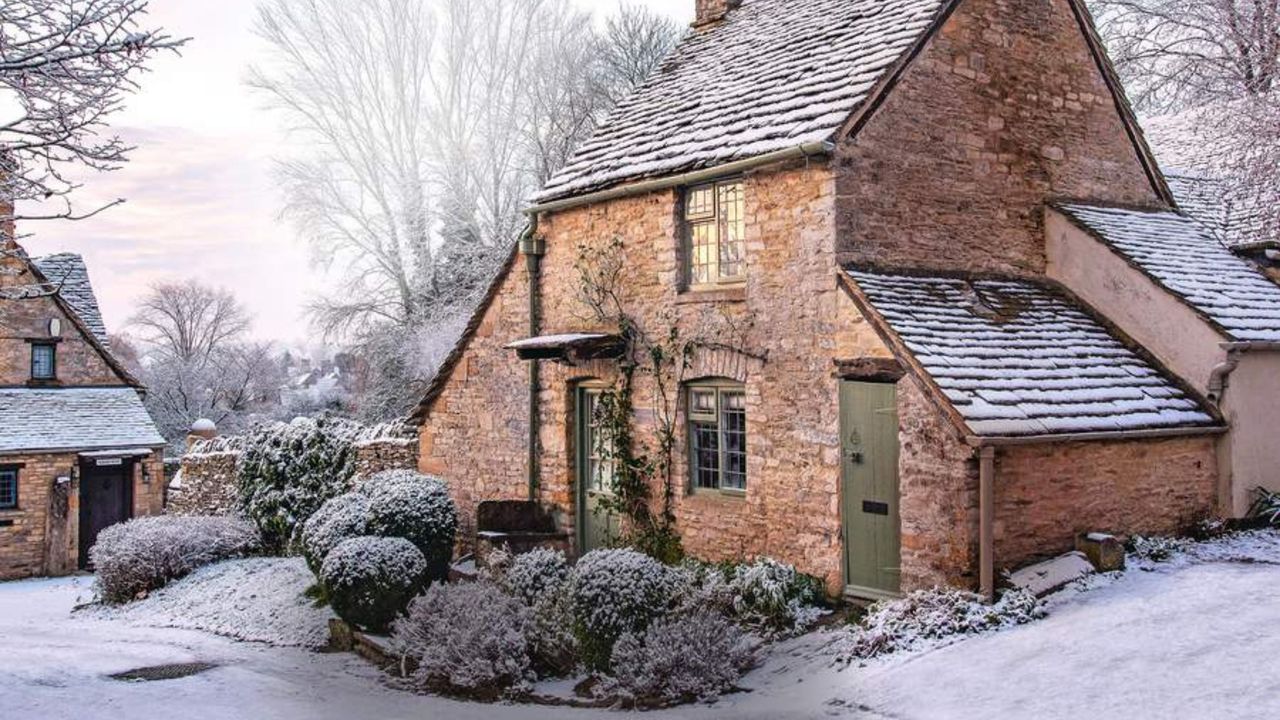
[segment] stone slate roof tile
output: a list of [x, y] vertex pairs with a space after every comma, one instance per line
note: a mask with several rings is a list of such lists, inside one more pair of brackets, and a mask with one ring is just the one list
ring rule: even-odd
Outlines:
[[623, 102], [534, 199], [540, 202], [597, 190], [633, 180], [703, 168], [830, 139], [871, 94], [881, 77], [927, 32], [944, 7], [945, 0], [746, 0], [719, 24], [687, 34], [653, 78]]
[[846, 271], [873, 308], [951, 402], [972, 432], [980, 436], [1030, 436], [1218, 426], [1212, 414], [1165, 372], [1140, 355], [1065, 292], [1048, 283], [1021, 279], [970, 279], [891, 274], [851, 268]]
[[1280, 342], [1280, 287], [1250, 262], [1239, 257], [1204, 231], [1193, 219], [1170, 211], [1142, 210], [1066, 204], [1060, 210], [1214, 325], [1232, 341]]
[[111, 388], [0, 389], [0, 453], [41, 450], [98, 450], [163, 446], [165, 442], [147, 412], [137, 391], [130, 387]]
[[109, 348], [107, 332], [86, 265], [81, 255], [69, 253], [63, 253], [34, 259], [33, 263], [49, 282], [60, 287], [59, 293], [78, 315], [83, 323], [105, 347]]

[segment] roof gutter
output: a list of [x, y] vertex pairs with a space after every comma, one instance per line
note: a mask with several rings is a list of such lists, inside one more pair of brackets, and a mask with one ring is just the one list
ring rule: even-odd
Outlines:
[[1228, 429], [1225, 425], [1171, 428], [1123, 431], [1109, 431], [1086, 433], [1022, 436], [981, 436], [971, 435], [966, 438], [966, 443], [975, 448], [1000, 447], [1097, 441], [1119, 441], [1153, 439], [1225, 434]]
[[530, 216], [561, 211], [592, 204], [683, 186], [697, 184], [725, 176], [746, 172], [763, 166], [786, 161], [830, 156], [835, 150], [835, 143], [828, 141], [820, 141], [800, 145], [769, 153], [700, 170], [633, 183], [591, 193], [536, 204], [523, 211]]

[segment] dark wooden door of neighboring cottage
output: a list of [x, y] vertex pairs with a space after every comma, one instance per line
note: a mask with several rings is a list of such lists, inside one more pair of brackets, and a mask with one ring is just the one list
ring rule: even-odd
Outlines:
[[81, 463], [80, 480], [79, 541], [79, 566], [86, 569], [89, 564], [89, 551], [103, 529], [131, 518], [133, 495], [133, 462], [129, 460], [113, 459], [86, 460]]
[[588, 386], [578, 389], [575, 415], [577, 419], [576, 465], [577, 471], [577, 533], [578, 551], [580, 555], [596, 549], [607, 547], [618, 537], [620, 530], [618, 517], [607, 508], [607, 500], [613, 496], [613, 465], [611, 447], [601, 422], [600, 411], [602, 389]]
[[850, 593], [857, 596], [873, 598], [897, 594], [900, 589], [900, 540], [898, 464], [899, 458], [899, 433], [896, 385], [883, 383], [841, 382], [840, 409], [843, 461], [842, 518], [844, 535], [845, 583]]

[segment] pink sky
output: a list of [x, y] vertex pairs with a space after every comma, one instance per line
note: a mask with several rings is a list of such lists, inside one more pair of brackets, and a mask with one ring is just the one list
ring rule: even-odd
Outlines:
[[[109, 330], [124, 330], [135, 298], [153, 281], [195, 278], [233, 291], [256, 316], [255, 335], [292, 344], [309, 336], [302, 311], [309, 297], [323, 288], [323, 277], [310, 266], [308, 249], [277, 216], [280, 200], [270, 178], [271, 158], [283, 143], [277, 119], [242, 83], [247, 67], [261, 56], [262, 46], [250, 31], [257, 0], [151, 0], [152, 21], [175, 35], [194, 38], [181, 57], [163, 57], [142, 81], [142, 89], [113, 121], [117, 131], [137, 148], [128, 167], [114, 173], [86, 177], [81, 203], [85, 207], [123, 196], [128, 204], [86, 221], [29, 223], [20, 230], [35, 235], [23, 241], [33, 255], [70, 251], [85, 254]], [[682, 21], [692, 17], [694, 0], [633, 0]], [[615, 0], [574, 0], [584, 7], [606, 12], [617, 4]]]

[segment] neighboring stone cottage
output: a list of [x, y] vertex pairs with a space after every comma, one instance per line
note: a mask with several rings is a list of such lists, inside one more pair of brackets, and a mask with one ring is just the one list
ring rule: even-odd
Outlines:
[[163, 449], [164, 443], [142, 403], [143, 386], [111, 355], [106, 332], [86, 268], [80, 256], [66, 254], [31, 260], [19, 245], [8, 241], [0, 254], [0, 579], [69, 573], [88, 564], [88, 551], [101, 529], [133, 517], [161, 513], [164, 505]]
[[[998, 572], [1071, 549], [1082, 531], [1171, 534], [1219, 511], [1220, 484], [1232, 482], [1220, 452], [1227, 423], [1199, 378], [1135, 340], [1136, 334], [1056, 268], [1046, 230], [1058, 202], [1081, 208], [1124, 206], [1181, 217], [1080, 0], [699, 0], [696, 26], [655, 75], [617, 110], [533, 201], [531, 231], [506, 263], [419, 407], [421, 469], [446, 478], [465, 516], [484, 500], [531, 498], [553, 511], [580, 553], [608, 543], [625, 525], [607, 513], [618, 475], [610, 437], [629, 429], [651, 459], [670, 459], [670, 474], [653, 473], [654, 510], [661, 510], [666, 489], [685, 550], [708, 560], [770, 555], [825, 579], [831, 591], [873, 598], [940, 583], [993, 590]], [[626, 423], [612, 413], [621, 397], [635, 405]], [[1275, 378], [1252, 391], [1273, 399], [1280, 388]], [[1280, 298], [1261, 292], [1258, 301], [1280, 309]]]

